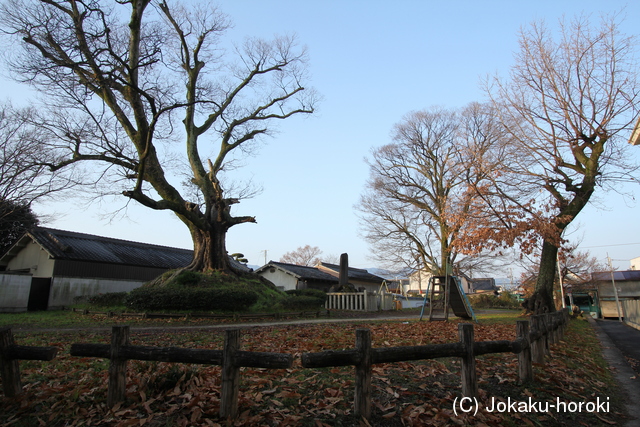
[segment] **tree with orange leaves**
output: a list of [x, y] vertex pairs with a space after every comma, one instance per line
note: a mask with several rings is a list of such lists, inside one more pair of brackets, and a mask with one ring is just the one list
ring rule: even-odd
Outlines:
[[496, 78], [490, 81], [487, 89], [506, 135], [501, 149], [503, 162], [485, 181], [475, 186], [483, 202], [474, 207], [475, 227], [467, 234], [469, 246], [491, 243], [508, 246], [518, 243], [523, 251], [530, 252], [541, 245], [538, 273], [534, 293], [525, 304], [528, 309], [536, 313], [555, 310], [552, 296], [558, 250], [563, 240], [563, 232], [589, 202], [596, 189], [609, 187], [621, 179], [633, 179], [631, 173], [638, 169], [638, 165], [629, 163], [627, 138], [638, 112], [637, 105], [640, 89], [637, 78], [638, 68], [634, 58], [636, 43], [634, 39], [619, 34], [615, 18], [604, 18], [600, 27], [594, 27], [586, 18], [578, 18], [569, 23], [561, 22], [558, 38], [543, 24], [535, 23], [520, 33], [520, 48], [508, 80]]

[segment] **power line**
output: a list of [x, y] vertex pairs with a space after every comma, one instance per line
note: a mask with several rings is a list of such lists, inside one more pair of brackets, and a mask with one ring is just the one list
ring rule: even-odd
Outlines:
[[624, 244], [617, 244], [605, 245], [591, 246], [585, 247], [581, 247], [582, 249], [599, 248], [607, 247], [624, 246], [636, 245], [640, 245], [640, 243], [626, 243]]

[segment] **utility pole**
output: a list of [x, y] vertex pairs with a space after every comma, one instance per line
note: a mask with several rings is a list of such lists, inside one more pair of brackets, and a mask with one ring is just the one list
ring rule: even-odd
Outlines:
[[562, 270], [561, 270], [559, 254], [557, 256], [557, 265], [559, 281], [561, 295], [562, 301], [562, 308], [566, 308], [565, 298], [564, 293], [564, 288], [562, 274]]
[[268, 264], [267, 263], [267, 250], [261, 250], [263, 251], [259, 251], [264, 254], [264, 265]]
[[610, 259], [607, 252], [607, 257], [610, 269], [613, 288], [615, 297], [616, 305], [619, 321], [622, 322], [622, 318], [620, 310], [619, 300], [618, 295], [617, 288], [615, 283], [614, 274], [611, 257]]

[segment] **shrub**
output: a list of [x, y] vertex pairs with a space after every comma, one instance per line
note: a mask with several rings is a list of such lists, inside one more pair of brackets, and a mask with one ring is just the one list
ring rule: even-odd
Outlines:
[[470, 302], [473, 307], [478, 308], [520, 308], [520, 304], [514, 296], [507, 291], [501, 293], [499, 297], [492, 294], [485, 294], [473, 295], [469, 297]]
[[184, 287], [193, 287], [198, 285], [201, 281], [202, 273], [188, 270], [184, 270], [173, 279], [173, 285]]
[[124, 305], [124, 301], [127, 296], [127, 292], [111, 292], [113, 293], [108, 293], [93, 295], [86, 298], [86, 300], [90, 305], [102, 307], [120, 306]]
[[245, 289], [223, 289], [211, 288], [205, 289], [181, 288], [155, 288], [141, 287], [130, 292], [125, 299], [125, 304], [132, 309], [141, 311], [152, 310], [244, 310], [256, 303], [258, 299], [258, 293]]
[[318, 298], [314, 296], [307, 296], [303, 295], [297, 296], [294, 295], [281, 301], [281, 305], [283, 309], [288, 310], [315, 310], [323, 307], [325, 302], [325, 298]]
[[289, 290], [284, 292], [290, 296], [281, 302], [281, 306], [286, 310], [315, 310], [324, 306], [326, 299], [326, 294], [324, 291], [316, 289], [298, 289], [294, 290]]
[[286, 294], [294, 296], [307, 296], [319, 298], [324, 299], [322, 300], [326, 299], [326, 294], [323, 290], [316, 289], [306, 288], [308, 289], [303, 289], [289, 290], [285, 291]]

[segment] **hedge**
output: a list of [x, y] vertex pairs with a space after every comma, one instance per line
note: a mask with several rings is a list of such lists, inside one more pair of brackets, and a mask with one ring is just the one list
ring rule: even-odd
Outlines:
[[124, 301], [127, 296], [127, 292], [113, 292], [111, 293], [102, 293], [95, 295], [90, 296], [85, 300], [90, 304], [95, 306], [104, 307], [110, 307], [124, 305]]
[[326, 294], [323, 290], [308, 288], [306, 289], [302, 289], [288, 290], [284, 292], [287, 294], [293, 296], [308, 296], [317, 298], [322, 299], [326, 299]]
[[281, 301], [281, 305], [284, 309], [289, 310], [308, 310], [315, 309], [323, 307], [325, 300], [310, 296], [292, 296], [288, 298]]
[[131, 309], [143, 311], [148, 310], [243, 310], [258, 302], [258, 294], [250, 290], [234, 289], [201, 289], [185, 288], [181, 289], [171, 288], [151, 288], [141, 287], [130, 292], [125, 300], [125, 305]]
[[284, 292], [290, 296], [279, 303], [283, 308], [289, 310], [299, 310], [314, 309], [323, 307], [326, 300], [326, 294], [324, 291], [316, 289], [300, 289], [296, 290], [289, 290]]

